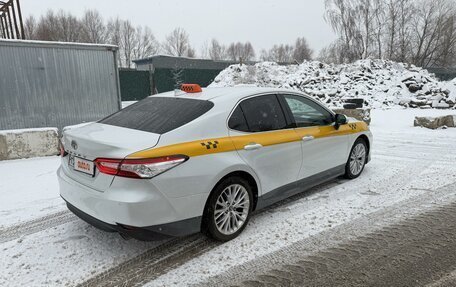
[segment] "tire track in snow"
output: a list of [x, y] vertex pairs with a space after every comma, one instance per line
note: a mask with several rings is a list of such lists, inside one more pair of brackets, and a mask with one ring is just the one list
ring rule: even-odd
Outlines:
[[0, 243], [11, 241], [27, 235], [33, 234], [47, 229], [78, 220], [78, 218], [71, 213], [71, 212], [67, 210], [62, 211], [58, 212], [47, 215], [43, 217], [39, 218], [6, 228], [4, 229], [0, 229]]
[[79, 287], [89, 287], [118, 286], [140, 286], [152, 280], [165, 273], [172, 268], [179, 266], [199, 255], [221, 244], [199, 234], [195, 234], [188, 237], [180, 238], [176, 238], [149, 250], [112, 268], [107, 270], [92, 278], [76, 286]]
[[[391, 169], [380, 178], [368, 182], [358, 181], [357, 180], [351, 181], [339, 178], [333, 182], [324, 185], [328, 186], [327, 190], [318, 188], [314, 188], [279, 204], [281, 207], [285, 206], [289, 209], [287, 213], [290, 217], [299, 216], [305, 210], [311, 209], [313, 204], [313, 197], [308, 197], [312, 200], [306, 201], [308, 196], [319, 194], [323, 197], [329, 196], [335, 198], [346, 189], [345, 184], [350, 182], [349, 186], [355, 194], [359, 194], [363, 196], [376, 196], [393, 191], [400, 193], [409, 193], [408, 189], [414, 188], [414, 182], [420, 174], [429, 170], [432, 166], [433, 160], [413, 160], [405, 162], [399, 161], [394, 157], [388, 160], [391, 165]], [[152, 286], [164, 286], [177, 276], [182, 272], [198, 272], [189, 267], [190, 263], [175, 271], [173, 271], [168, 275], [160, 277]], [[375, 209], [374, 213], [384, 210], [383, 203], [378, 203], [382, 206], [372, 206], [367, 209]], [[210, 278], [203, 274], [201, 278], [190, 282], [192, 284], [198, 284], [204, 280], [203, 278]], [[205, 285], [207, 282], [197, 286], [219, 286], [216, 281], [210, 281], [212, 284]], [[405, 203], [401, 200], [385, 208], [391, 211], [390, 207]], [[377, 157], [373, 157], [373, 166], [368, 166], [369, 170], [376, 167]], [[243, 269], [245, 264], [249, 265], [249, 261], [238, 264], [239, 269]], [[273, 213], [280, 209], [271, 210], [264, 210]], [[382, 201], [388, 201], [384, 195]], [[254, 270], [259, 266], [255, 264]], [[350, 221], [341, 224], [346, 225]], [[295, 252], [289, 251], [291, 255]], [[298, 200], [303, 197], [305, 200]], [[230, 278], [234, 276], [228, 274]], [[224, 274], [225, 271], [218, 274]], [[199, 273], [194, 275], [198, 277]], [[422, 189], [417, 187], [414, 189]], [[202, 260], [207, 257], [203, 257]]]
[[[196, 234], [188, 237], [173, 239], [157, 247], [151, 249], [141, 254], [103, 272], [77, 285], [77, 287], [120, 286], [141, 286], [164, 274], [172, 269], [180, 266], [194, 258], [216, 247], [222, 243], [214, 241], [200, 234]], [[304, 193], [298, 194], [259, 211], [257, 214], [291, 203], [295, 200], [309, 195], [309, 193], [315, 193], [327, 190], [347, 181], [339, 178], [317, 186]]]
[[[397, 285], [404, 286], [423, 285], [454, 270], [456, 257], [454, 250], [456, 246], [456, 195], [455, 191], [456, 183], [451, 183], [425, 195], [417, 196], [385, 209], [316, 236], [302, 240], [278, 251], [240, 266], [233, 267], [228, 272], [212, 277], [208, 280], [192, 286], [346, 286], [390, 286]], [[451, 282], [456, 281], [449, 275]], [[423, 211], [424, 206], [429, 207]]]

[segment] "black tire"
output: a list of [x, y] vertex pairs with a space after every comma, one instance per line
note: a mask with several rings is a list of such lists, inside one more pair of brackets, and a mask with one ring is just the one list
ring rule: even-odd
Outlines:
[[357, 107], [362, 108], [364, 103], [364, 99], [360, 98], [353, 98], [351, 99], [345, 99], [344, 102], [347, 103], [352, 103], [357, 105]]
[[359, 105], [354, 103], [346, 103], [348, 104], [344, 104], [343, 107], [345, 109], [355, 109], [363, 107], [361, 106], [363, 105]]
[[[253, 197], [252, 188], [249, 184], [248, 181], [241, 177], [237, 176], [233, 176], [224, 179], [214, 188], [206, 204], [205, 210], [203, 215], [202, 226], [202, 232], [208, 236], [218, 241], [226, 242], [235, 238], [244, 230], [247, 225], [251, 215], [253, 207]], [[220, 232], [217, 227], [215, 221], [215, 212], [216, 204], [217, 200], [222, 193], [225, 189], [234, 184], [240, 185], [244, 187], [248, 194], [249, 200], [249, 205], [247, 217], [244, 221], [243, 225], [235, 232], [233, 234], [227, 235]]]
[[[345, 167], [345, 172], [344, 177], [348, 179], [354, 179], [360, 176], [362, 173], [367, 162], [368, 153], [369, 153], [368, 147], [366, 141], [362, 138], [358, 138], [355, 142], [352, 147], [348, 158]], [[360, 145], [364, 146], [365, 155], [361, 170], [359, 172], [355, 173], [354, 173], [350, 167], [351, 159], [355, 149], [358, 145]]]

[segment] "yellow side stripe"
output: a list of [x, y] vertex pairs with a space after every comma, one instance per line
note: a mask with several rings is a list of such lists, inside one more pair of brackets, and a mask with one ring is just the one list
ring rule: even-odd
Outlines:
[[149, 158], [180, 154], [186, 155], [190, 157], [233, 151], [237, 149], [243, 149], [245, 145], [252, 143], [260, 144], [264, 146], [268, 146], [299, 141], [305, 136], [311, 136], [318, 138], [346, 135], [366, 131], [368, 130], [367, 124], [363, 122], [358, 122], [339, 126], [341, 127], [337, 130], [332, 126], [299, 128], [249, 134], [240, 136], [226, 137], [200, 140], [175, 144], [136, 152], [126, 158]]

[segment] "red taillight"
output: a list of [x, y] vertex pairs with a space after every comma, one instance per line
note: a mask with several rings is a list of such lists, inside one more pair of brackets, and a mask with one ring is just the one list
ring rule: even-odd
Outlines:
[[126, 159], [122, 160], [118, 159], [111, 159], [99, 158], [95, 160], [95, 163], [100, 172], [107, 174], [125, 177], [136, 178], [151, 178], [160, 174], [186, 161], [189, 157], [182, 155], [171, 155], [173, 156], [168, 156], [156, 158], [136, 159]]
[[68, 153], [66, 152], [64, 147], [61, 141], [59, 139], [59, 143], [60, 155], [61, 157], [65, 157]]
[[120, 164], [122, 160], [115, 159], [111, 159], [99, 158], [95, 160], [95, 164], [99, 171], [106, 174], [113, 175], [117, 175], [119, 167]]

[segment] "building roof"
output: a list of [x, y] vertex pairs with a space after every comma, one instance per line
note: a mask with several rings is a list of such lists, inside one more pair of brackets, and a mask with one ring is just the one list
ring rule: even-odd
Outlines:
[[[134, 63], [138, 66], [147, 65], [152, 64], [156, 68], [167, 68], [174, 69], [178, 68], [185, 69], [205, 69], [222, 70], [229, 66], [233, 64], [239, 63], [235, 61], [228, 61], [222, 60], [218, 61], [207, 59], [201, 59], [184, 57], [180, 57], [164, 55], [157, 55], [141, 59], [133, 60]], [[251, 64], [255, 62], [246, 62], [246, 64]]]
[[58, 48], [83, 49], [100, 50], [107, 50], [111, 51], [118, 50], [118, 47], [114, 45], [106, 44], [81, 43], [73, 42], [44, 41], [30, 40], [3, 39], [2, 39], [0, 39], [0, 46], [8, 46], [19, 47], [17, 46], [26, 47], [31, 47], [29, 46], [35, 47]]

